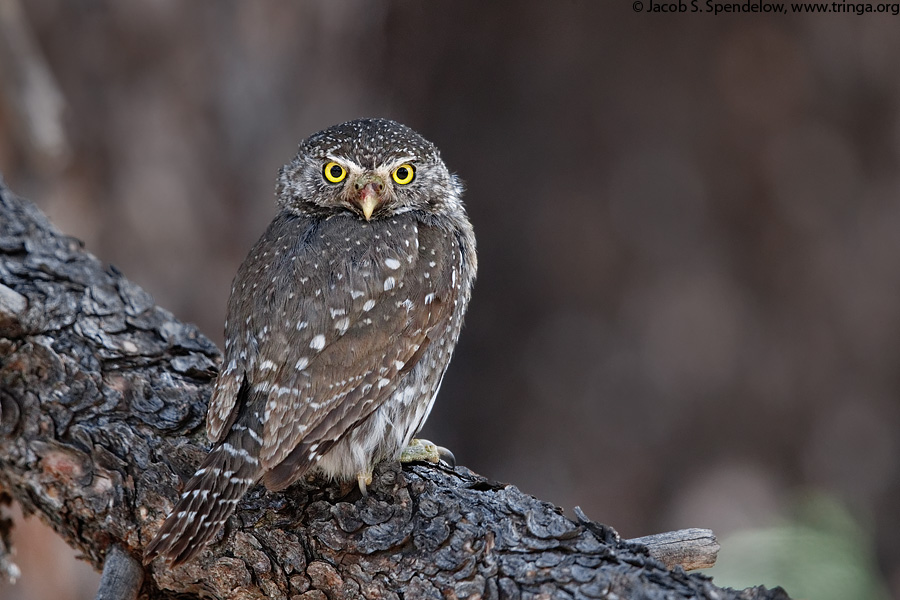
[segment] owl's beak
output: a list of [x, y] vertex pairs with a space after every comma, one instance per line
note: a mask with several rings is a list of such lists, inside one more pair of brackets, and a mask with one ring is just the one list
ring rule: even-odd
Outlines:
[[354, 184], [358, 191], [357, 203], [365, 218], [368, 221], [378, 206], [382, 203], [385, 185], [380, 178], [362, 178]]

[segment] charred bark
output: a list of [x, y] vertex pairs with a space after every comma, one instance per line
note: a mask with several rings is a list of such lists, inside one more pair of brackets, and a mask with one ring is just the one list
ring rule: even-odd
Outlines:
[[[84, 250], [80, 242], [57, 232], [35, 206], [14, 196], [0, 182], [0, 488], [20, 502], [26, 512], [37, 513], [99, 570], [109, 554], [133, 571], [123, 579], [141, 585], [133, 563], [176, 500], [180, 488], [209, 448], [203, 429], [206, 404], [219, 359], [218, 349], [193, 326], [179, 322], [140, 288]], [[257, 487], [247, 495], [226, 531], [198, 559], [173, 570], [154, 562], [144, 575], [141, 597], [280, 598], [329, 599], [348, 598], [787, 598], [781, 589], [722, 590], [704, 576], [664, 567], [643, 545], [621, 540], [613, 529], [580, 517], [573, 522], [560, 509], [520, 492], [513, 486], [490, 481], [462, 467], [383, 465], [378, 468], [369, 495], [315, 481], [298, 484], [281, 493], [270, 494]], [[106, 565], [114, 580], [116, 566]]]

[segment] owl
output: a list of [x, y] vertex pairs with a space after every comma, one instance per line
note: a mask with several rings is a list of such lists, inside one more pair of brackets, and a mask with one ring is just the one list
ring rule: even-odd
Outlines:
[[271, 491], [283, 490], [312, 470], [334, 480], [357, 480], [364, 494], [377, 462], [397, 459], [428, 417], [459, 335], [477, 270], [474, 233], [461, 199], [462, 184], [446, 167], [434, 145], [404, 125], [386, 119], [364, 119], [333, 126], [301, 142], [297, 156], [280, 170], [277, 186], [278, 213], [237, 271], [228, 303], [223, 364], [208, 407], [207, 432], [214, 447], [188, 483], [177, 504], [145, 551], [145, 563], [162, 556], [172, 566], [195, 557], [226, 522], [247, 490], [260, 481]]

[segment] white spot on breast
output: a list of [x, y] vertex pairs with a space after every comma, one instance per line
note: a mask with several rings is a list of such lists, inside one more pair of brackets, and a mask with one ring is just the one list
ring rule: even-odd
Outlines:
[[386, 386], [390, 384], [390, 380], [386, 378], [381, 378], [378, 382], [378, 389], [381, 389]]
[[314, 337], [310, 343], [310, 348], [317, 350], [323, 350], [325, 343], [325, 339], [323, 335], [319, 334]]
[[296, 329], [299, 331], [306, 328], [308, 326], [308, 322], [304, 321], [303, 321], [296, 323]]
[[394, 362], [395, 367], [399, 370], [403, 368], [405, 364], [403, 361], [397, 360]]
[[394, 288], [396, 284], [396, 280], [392, 277], [388, 277], [384, 282], [384, 291], [387, 291]]
[[263, 360], [260, 365], [260, 370], [271, 370], [273, 371], [277, 369], [277, 364], [270, 360]]
[[368, 299], [363, 305], [362, 310], [367, 312], [368, 311], [372, 309], [375, 305], [375, 300], [371, 299]]
[[308, 358], [304, 357], [300, 357], [295, 364], [295, 368], [299, 370], [305, 369], [308, 365], [309, 363]]
[[399, 268], [401, 264], [397, 259], [393, 258], [388, 258], [384, 260], [384, 265], [393, 270], [395, 270]]
[[349, 320], [346, 316], [341, 318], [334, 323], [335, 329], [339, 330], [341, 334], [345, 333], [349, 327]]
[[424, 301], [426, 305], [430, 304], [434, 301], [435, 295], [434, 293], [430, 293], [425, 296]]
[[365, 295], [365, 292], [360, 290], [352, 290], [350, 293], [352, 299], [356, 299]]
[[280, 397], [286, 395], [296, 395], [296, 391], [292, 388], [284, 386], [273, 385], [272, 391], [275, 396]]

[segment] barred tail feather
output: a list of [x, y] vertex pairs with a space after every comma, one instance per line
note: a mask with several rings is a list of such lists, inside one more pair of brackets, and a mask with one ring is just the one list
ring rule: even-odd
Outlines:
[[188, 482], [180, 499], [144, 552], [144, 564], [149, 563], [160, 555], [172, 566], [188, 561], [196, 556], [217, 533], [234, 511], [238, 503], [248, 489], [258, 481], [262, 474], [257, 457], [259, 448], [258, 435], [244, 427], [236, 426], [229, 434], [225, 441], [211, 451], [201, 466]]

